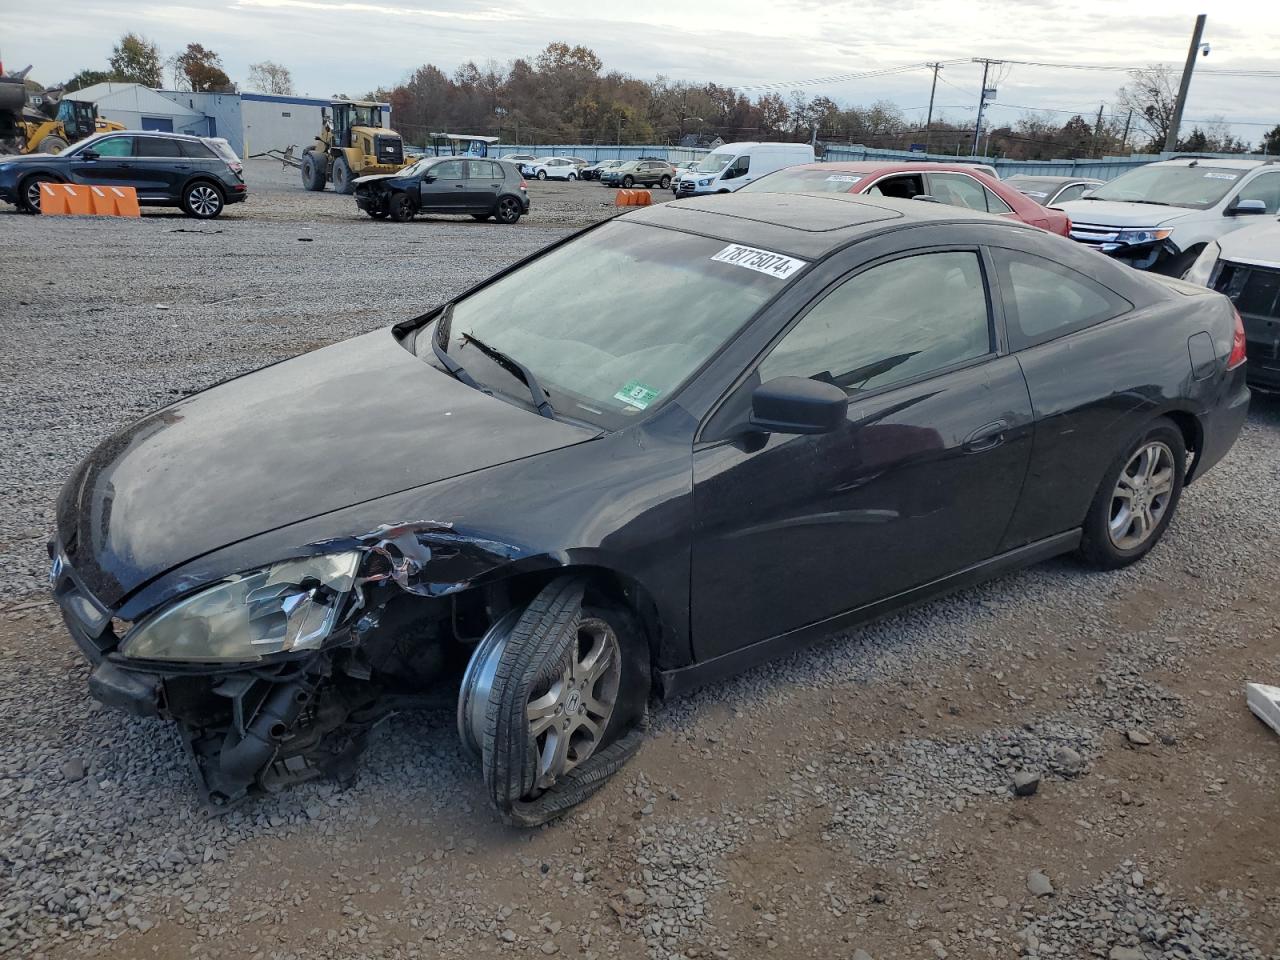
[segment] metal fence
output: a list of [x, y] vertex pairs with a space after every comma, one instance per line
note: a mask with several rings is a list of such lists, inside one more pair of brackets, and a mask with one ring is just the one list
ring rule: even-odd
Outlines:
[[[1017, 160], [872, 148], [859, 145], [832, 145], [826, 145], [824, 159], [830, 161], [883, 160], [893, 162], [911, 162], [980, 163], [994, 166], [1002, 178], [1017, 175], [1076, 176], [1107, 180], [1153, 161], [1183, 155], [1178, 153], [1142, 154], [1087, 159]], [[560, 144], [518, 145], [491, 144], [491, 157], [512, 153], [581, 157], [591, 162], [620, 159], [629, 160], [641, 157], [658, 157], [674, 162], [697, 159], [707, 154], [708, 150], [662, 145], [606, 145]], [[1275, 158], [1257, 154], [1201, 154], [1206, 157], [1262, 160]]]

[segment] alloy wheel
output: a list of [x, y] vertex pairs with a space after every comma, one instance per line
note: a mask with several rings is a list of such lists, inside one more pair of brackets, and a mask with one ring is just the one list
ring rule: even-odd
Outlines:
[[198, 217], [210, 217], [218, 212], [221, 202], [220, 197], [215, 189], [206, 185], [197, 185], [188, 193], [188, 202], [191, 209]]
[[30, 211], [37, 213], [41, 211], [41, 191], [42, 185], [45, 181], [34, 179], [27, 184], [25, 192], [26, 203]]
[[1171, 449], [1163, 442], [1151, 441], [1138, 449], [1121, 471], [1112, 495], [1108, 529], [1112, 544], [1119, 550], [1132, 550], [1141, 546], [1152, 536], [1167, 512], [1175, 482], [1175, 466]]

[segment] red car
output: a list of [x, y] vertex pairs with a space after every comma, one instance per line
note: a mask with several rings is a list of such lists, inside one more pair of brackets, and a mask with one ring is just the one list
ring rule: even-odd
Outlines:
[[971, 166], [959, 164], [913, 163], [860, 162], [824, 162], [788, 167], [762, 177], [742, 187], [740, 191], [787, 193], [843, 192], [904, 198], [927, 197], [940, 202], [1013, 218], [1063, 236], [1069, 236], [1070, 220], [1064, 212], [1043, 207], [1023, 194]]

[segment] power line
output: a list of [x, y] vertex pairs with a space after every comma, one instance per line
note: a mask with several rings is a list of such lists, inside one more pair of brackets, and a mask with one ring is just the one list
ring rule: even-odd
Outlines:
[[[786, 89], [802, 86], [815, 85], [825, 85], [898, 74], [924, 69], [932, 69], [933, 64], [921, 62], [884, 68], [868, 71], [792, 81], [779, 81], [748, 85], [737, 85], [734, 89], [742, 91], [751, 90], [763, 90]], [[969, 61], [961, 59], [939, 61], [942, 65], [967, 62]]]
[[[1060, 63], [1007, 59], [1003, 62], [1013, 65], [1074, 70], [1129, 73], [1137, 69], [1132, 65], [1118, 65], [1071, 63]], [[1204, 74], [1232, 77], [1280, 78], [1280, 71], [1271, 69], [1219, 68], [1206, 68], [1195, 71], [1197, 76]]]

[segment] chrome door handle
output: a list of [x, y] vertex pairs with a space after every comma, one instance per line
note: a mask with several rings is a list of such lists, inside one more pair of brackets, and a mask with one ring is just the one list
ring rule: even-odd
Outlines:
[[1006, 420], [995, 420], [979, 427], [967, 436], [962, 446], [966, 452], [981, 452], [992, 449], [1003, 443], [1008, 425]]

